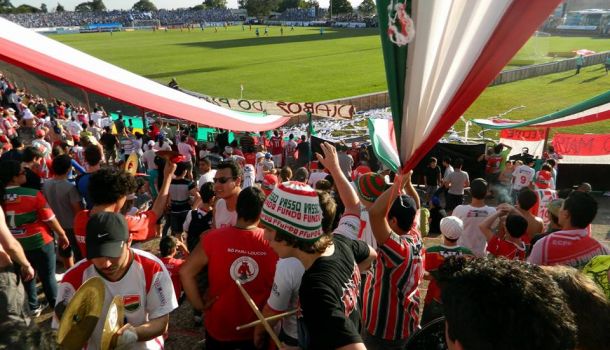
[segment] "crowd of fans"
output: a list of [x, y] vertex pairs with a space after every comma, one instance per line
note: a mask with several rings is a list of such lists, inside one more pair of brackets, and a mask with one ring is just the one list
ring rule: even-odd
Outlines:
[[[470, 179], [461, 159], [442, 159], [443, 170], [432, 157], [424, 174], [426, 190], [421, 197], [409, 174], [370, 171], [368, 149], [356, 143], [351, 145], [322, 143], [314, 156], [308, 138], [274, 133], [241, 134], [231, 141], [229, 131], [221, 131], [213, 143], [197, 142], [195, 127], [155, 122], [140, 132], [122, 115], [113, 121], [100, 105], [91, 111], [29, 95], [2, 77], [0, 84], [2, 106], [0, 124], [0, 188], [2, 192], [0, 227], [0, 344], [17, 348], [39, 336], [32, 348], [42, 348], [45, 334], [29, 323], [50, 305], [54, 312], [53, 328], [81, 285], [91, 277], [102, 277], [106, 290], [104, 308], [108, 308], [114, 295], [123, 296], [126, 324], [117, 334], [117, 348], [162, 349], [171, 314], [186, 297], [193, 308], [193, 322], [203, 323], [207, 349], [265, 349], [270, 341], [304, 349], [413, 349], [411, 342], [427, 334], [419, 328], [435, 324], [441, 326], [440, 349], [607, 349], [610, 342], [610, 291], [608, 280], [610, 249], [591, 236], [591, 226], [599, 206], [586, 184], [575, 190], [558, 191], [553, 188], [556, 162], [562, 158], [550, 150], [544, 167], [536, 174], [526, 151], [506, 173], [512, 194], [498, 201], [504, 169], [501, 146], [484, 155], [487, 178]], [[250, 306], [253, 302], [265, 317], [286, 313], [281, 320], [271, 320], [272, 333], [261, 324], [244, 330], [236, 328], [258, 319]], [[89, 348], [99, 348], [104, 320], [99, 321], [88, 343]], [[159, 257], [141, 249], [159, 237]], [[56, 281], [56, 251], [67, 271]], [[46, 303], [37, 300], [36, 279], [42, 283]], [[551, 200], [545, 204], [535, 190], [551, 191]], [[440, 244], [424, 243], [425, 235], [439, 235]], [[430, 282], [420, 311], [424, 279]], [[538, 218], [543, 204], [550, 215]], [[472, 199], [464, 204], [464, 193], [469, 189]]]
[[128, 11], [118, 10], [99, 12], [65, 12], [43, 13], [9, 14], [4, 14], [0, 15], [13, 22], [29, 28], [41, 28], [58, 27], [81, 26], [93, 24], [115, 23], [119, 23], [126, 27], [133, 25], [134, 20], [159, 20], [162, 26], [169, 25], [194, 24], [209, 22], [240, 21], [240, 17], [234, 14], [228, 9], [216, 9], [194, 10], [185, 9], [171, 10], [162, 9], [157, 11], [147, 12]]

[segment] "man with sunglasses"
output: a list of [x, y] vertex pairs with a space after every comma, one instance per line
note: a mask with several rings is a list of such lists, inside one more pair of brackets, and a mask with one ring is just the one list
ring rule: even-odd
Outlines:
[[237, 221], [236, 205], [238, 196], [241, 191], [242, 171], [241, 167], [235, 162], [231, 160], [226, 160], [218, 164], [216, 173], [213, 178], [215, 195], [218, 199], [214, 209], [214, 228], [220, 228], [234, 226]]

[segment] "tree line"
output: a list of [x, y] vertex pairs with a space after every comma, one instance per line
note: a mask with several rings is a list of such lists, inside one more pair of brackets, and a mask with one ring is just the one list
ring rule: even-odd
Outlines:
[[[290, 8], [299, 8], [304, 9], [320, 7], [317, 0], [238, 0], [239, 7], [247, 10], [249, 15], [260, 17], [268, 15], [272, 11], [282, 12]], [[39, 8], [34, 6], [25, 4], [15, 7], [10, 0], [0, 0], [0, 13], [47, 13], [49, 10], [46, 4], [43, 2]], [[75, 7], [74, 11], [79, 12], [106, 11], [107, 9], [103, 0], [90, 0], [92, 1], [82, 2]], [[330, 0], [330, 10], [336, 15], [352, 13], [354, 10], [349, 0]], [[212, 9], [216, 8], [227, 9], [227, 0], [205, 0], [205, 2], [190, 8], [196, 10]], [[151, 0], [139, 0], [132, 6], [132, 10], [143, 12], [157, 11], [157, 8]], [[376, 8], [374, 0], [364, 0], [358, 7], [358, 12], [364, 15], [372, 15], [376, 13]], [[59, 2], [54, 9], [55, 12], [62, 12], [66, 10]]]

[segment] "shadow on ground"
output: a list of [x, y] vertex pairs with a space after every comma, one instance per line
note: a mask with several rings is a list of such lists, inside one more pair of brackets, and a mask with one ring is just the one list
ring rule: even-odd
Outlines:
[[[375, 36], [379, 34], [376, 30], [352, 31], [347, 30], [337, 31], [325, 31], [323, 35], [319, 35], [319, 29], [309, 29], [311, 34], [290, 35], [280, 36], [275, 36], [278, 29], [273, 26], [274, 36], [264, 36], [264, 29], [259, 28], [261, 37], [256, 37], [253, 30], [251, 38], [245, 38], [230, 40], [208, 41], [202, 41], [176, 44], [176, 45], [192, 47], [200, 47], [216, 49], [237, 48], [253, 46], [266, 45], [264, 46], [279, 44], [302, 42], [310, 42], [322, 40], [348, 38], [368, 36]], [[285, 33], [289, 32], [285, 28]]]

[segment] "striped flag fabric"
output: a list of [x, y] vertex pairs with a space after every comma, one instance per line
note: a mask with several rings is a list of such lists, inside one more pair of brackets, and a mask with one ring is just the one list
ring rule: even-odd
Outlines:
[[412, 169], [477, 98], [558, 4], [560, 0], [393, 0], [378, 0], [377, 5], [383, 53], [398, 154], [404, 171]]
[[209, 126], [238, 131], [261, 131], [275, 129], [286, 123], [290, 118], [274, 115], [268, 115], [263, 118], [253, 115], [226, 109], [158, 83], [91, 56], [85, 53], [58, 42], [0, 17], [0, 60], [4, 61], [62, 82], [75, 86], [158, 113]]

